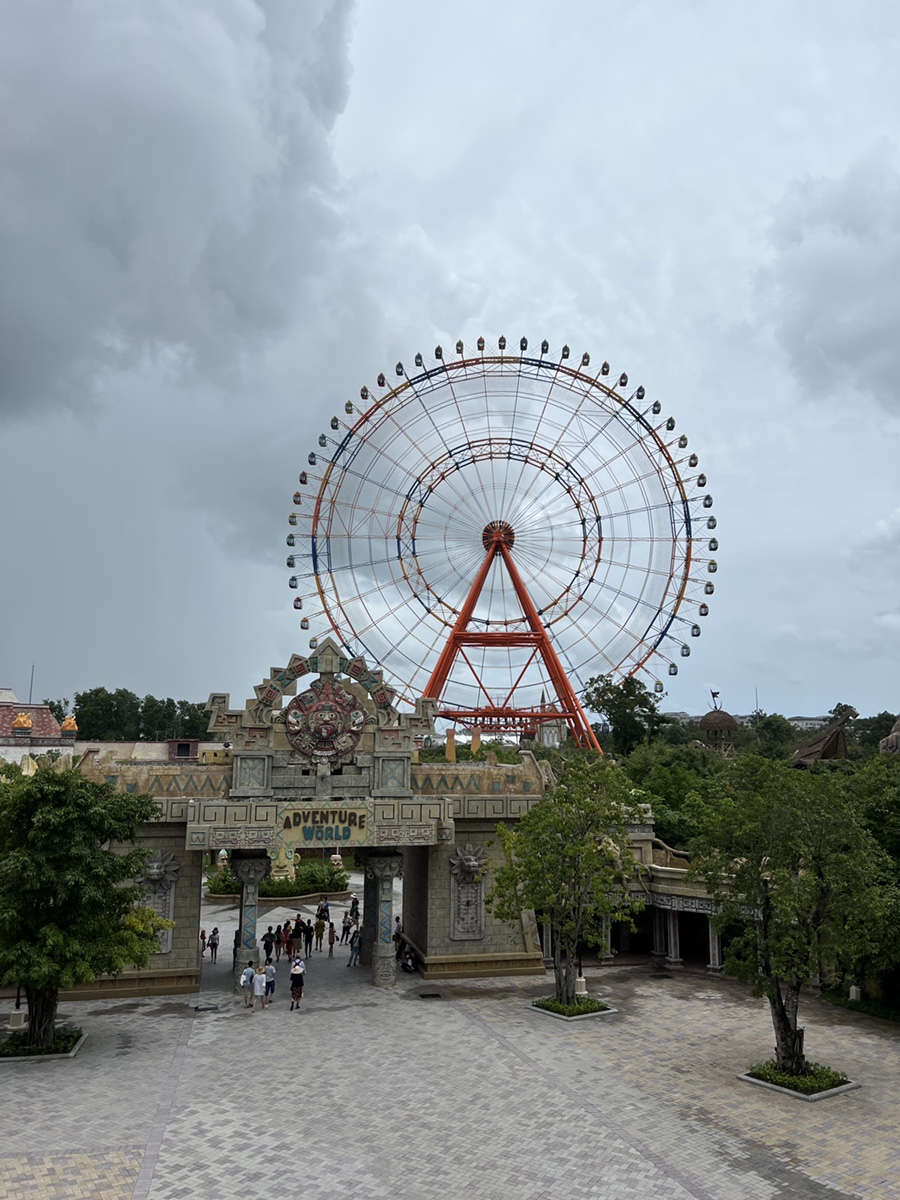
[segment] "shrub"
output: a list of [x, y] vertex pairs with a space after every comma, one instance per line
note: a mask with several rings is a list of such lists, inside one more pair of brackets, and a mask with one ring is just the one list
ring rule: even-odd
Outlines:
[[49, 1045], [27, 1045], [27, 1031], [18, 1031], [10, 1034], [7, 1040], [0, 1047], [0, 1057], [12, 1057], [54, 1054], [67, 1054], [73, 1049], [82, 1035], [82, 1029], [78, 1027], [62, 1027], [57, 1029], [54, 1041]]
[[779, 1071], [774, 1060], [752, 1065], [747, 1073], [753, 1078], [806, 1095], [816, 1094], [845, 1084], [850, 1081], [843, 1073], [814, 1062], [807, 1062], [808, 1073], [798, 1076]]
[[822, 989], [822, 998], [830, 1003], [852, 1011], [894, 1022], [900, 1022], [900, 1009], [881, 1000], [863, 998], [858, 1001], [851, 1000], [838, 991]]
[[609, 1006], [598, 1000], [587, 997], [577, 997], [575, 1005], [568, 1005], [558, 1002], [553, 996], [533, 1001], [533, 1006], [564, 1016], [569, 1017], [608, 1010]]
[[[291, 878], [266, 878], [261, 883], [258, 891], [261, 898], [289, 897], [320, 892], [337, 892], [346, 890], [349, 880], [347, 872], [319, 862], [307, 862], [299, 866]], [[212, 872], [207, 876], [206, 887], [212, 895], [238, 895], [241, 889], [240, 881], [230, 872]]]

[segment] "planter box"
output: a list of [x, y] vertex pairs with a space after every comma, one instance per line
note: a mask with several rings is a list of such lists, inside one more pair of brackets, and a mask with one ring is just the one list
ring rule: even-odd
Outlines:
[[528, 1008], [532, 1011], [557, 1020], [568, 1022], [574, 1022], [588, 1020], [617, 1014], [618, 1010], [612, 1007], [608, 1007], [604, 1009], [592, 1012], [588, 1012], [572, 1016], [567, 1016], [542, 1008], [529, 1004]]
[[33, 1063], [75, 1058], [85, 1042], [88, 1035], [84, 1033], [70, 1052], [62, 1054], [30, 1055], [16, 1056], [0, 1056], [0, 1066], [9, 1063]]
[[862, 1086], [860, 1083], [851, 1081], [840, 1086], [812, 1094], [807, 1094], [757, 1079], [747, 1074], [740, 1074], [737, 1078], [742, 1081], [783, 1094], [802, 1101], [815, 1102], [858, 1089]]

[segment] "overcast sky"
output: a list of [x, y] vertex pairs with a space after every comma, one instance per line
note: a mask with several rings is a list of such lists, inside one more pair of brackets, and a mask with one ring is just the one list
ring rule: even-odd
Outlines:
[[677, 418], [710, 477], [720, 538], [718, 586], [702, 637], [663, 706], [704, 712], [713, 687], [732, 711], [764, 710], [813, 715], [848, 701], [865, 714], [900, 709], [900, 72], [900, 7], [893, 1], [584, 0], [364, 0], [129, 0], [0, 0], [0, 238], [0, 487], [4, 508], [0, 683], [26, 699], [34, 661], [36, 700], [101, 685], [199, 700], [220, 689], [240, 703], [271, 667], [305, 647], [286, 588], [284, 524], [298, 470], [333, 412], [399, 358], [477, 334], [566, 342], [639, 377]]

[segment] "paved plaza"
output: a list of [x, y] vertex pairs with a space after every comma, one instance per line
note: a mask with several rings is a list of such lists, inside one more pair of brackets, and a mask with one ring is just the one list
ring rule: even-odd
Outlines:
[[[196, 1014], [191, 997], [68, 1003], [63, 1014], [83, 1025], [90, 1037], [75, 1060], [0, 1066], [0, 1195], [5, 1200], [261, 1200], [307, 1198], [557, 1198], [745, 1200], [900, 1197], [900, 1143], [897, 1126], [900, 1062], [897, 1027], [808, 1000], [804, 1013], [810, 1057], [846, 1069], [863, 1089], [813, 1105], [739, 1083], [737, 1071], [770, 1053], [773, 1037], [765, 1006], [732, 981], [687, 972], [666, 976], [641, 963], [588, 971], [590, 992], [614, 1003], [619, 1015], [569, 1025], [530, 1011], [529, 1000], [548, 991], [549, 982], [526, 978], [433, 984], [401, 974], [396, 991], [374, 989], [365, 968], [347, 969], [347, 947], [337, 947], [335, 960], [313, 953], [301, 1012], [290, 1013], [286, 966], [281, 964], [273, 1007], [250, 1014], [230, 992], [230, 949], [204, 968], [202, 1001], [219, 1009]], [[204, 908], [206, 928], [219, 924], [227, 948], [237, 910]], [[294, 914], [277, 908], [264, 916], [261, 928]]]

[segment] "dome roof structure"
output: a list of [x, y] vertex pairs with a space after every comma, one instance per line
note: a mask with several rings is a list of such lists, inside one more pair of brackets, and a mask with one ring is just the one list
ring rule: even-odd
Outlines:
[[732, 731], [738, 729], [738, 723], [732, 715], [721, 709], [714, 709], [705, 714], [699, 721], [699, 728], [703, 731]]

